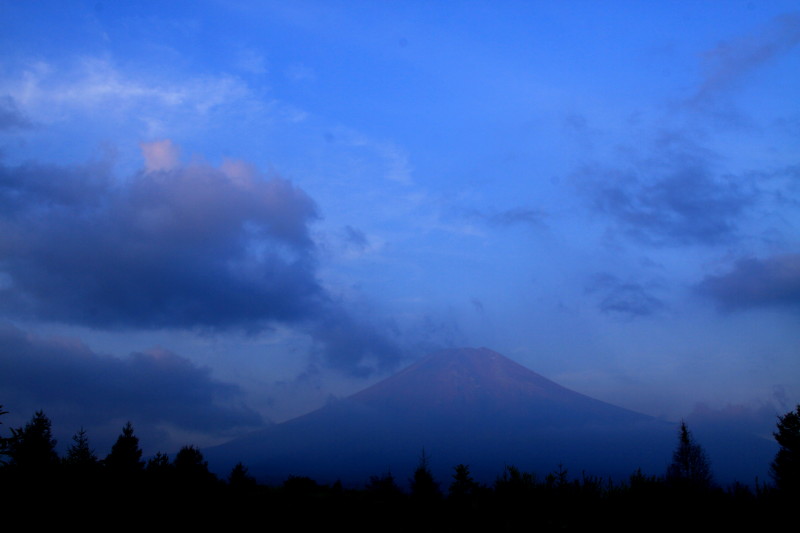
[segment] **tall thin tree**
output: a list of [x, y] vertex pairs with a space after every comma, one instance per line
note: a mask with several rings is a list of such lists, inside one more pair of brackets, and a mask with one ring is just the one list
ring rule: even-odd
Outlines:
[[706, 489], [711, 487], [713, 483], [709, 460], [701, 446], [696, 443], [685, 422], [681, 421], [679, 432], [679, 443], [673, 454], [673, 459], [667, 470], [666, 476], [667, 482], [677, 487], [691, 489]]

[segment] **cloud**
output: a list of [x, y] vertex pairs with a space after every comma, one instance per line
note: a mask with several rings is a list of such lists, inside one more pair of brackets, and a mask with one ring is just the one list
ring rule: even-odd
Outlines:
[[354, 317], [343, 309], [334, 307], [313, 327], [312, 336], [318, 344], [318, 354], [328, 366], [356, 377], [367, 377], [376, 372], [385, 372], [395, 369], [403, 359], [404, 354], [398, 342], [388, 334], [390, 327], [378, 325], [372, 322]]
[[167, 424], [183, 430], [220, 434], [240, 428], [253, 428], [263, 424], [257, 413], [243, 404], [243, 395], [238, 386], [212, 379], [210, 369], [198, 367], [186, 358], [161, 349], [131, 354], [123, 358], [97, 354], [78, 341], [69, 339], [43, 339], [29, 334], [7, 323], [0, 323], [0, 387], [5, 405], [19, 412], [32, 412], [40, 408], [72, 426], [101, 426], [121, 419], [147, 425]]
[[692, 100], [695, 103], [701, 102], [726, 89], [762, 65], [790, 51], [800, 43], [800, 13], [787, 13], [776, 17], [758, 31], [727, 42], [723, 42], [705, 54], [706, 70], [703, 82]]
[[800, 254], [787, 254], [773, 256], [765, 259], [747, 258], [739, 260], [728, 273], [708, 276], [696, 286], [698, 292], [712, 299], [723, 309], [732, 310], [771, 306], [800, 308]]
[[[361, 375], [393, 368], [401, 352], [390, 335], [378, 327], [352, 317], [342, 303], [335, 303], [317, 280], [316, 247], [309, 234], [309, 225], [318, 218], [316, 204], [306, 193], [280, 177], [267, 178], [245, 162], [227, 160], [217, 168], [203, 162], [181, 165], [178, 149], [169, 141], [142, 144], [146, 169], [122, 180], [113, 178], [108, 162], [96, 162], [78, 166], [47, 166], [31, 163], [15, 167], [0, 166], [0, 313], [8, 317], [41, 320], [106, 329], [192, 329], [206, 332], [237, 331], [256, 333], [281, 322], [309, 334], [326, 364], [348, 374]], [[363, 233], [347, 225], [347, 236], [352, 246], [369, 246]]]
[[598, 293], [601, 297], [598, 306], [603, 313], [614, 314], [630, 318], [649, 316], [656, 314], [665, 308], [663, 301], [652, 294], [649, 287], [635, 282], [624, 282], [615, 276], [607, 273], [601, 273], [594, 276], [586, 286], [585, 291], [590, 294]]
[[178, 149], [170, 139], [141, 144], [142, 153], [145, 160], [145, 169], [147, 172], [168, 171], [173, 170], [179, 166], [179, 158], [180, 154]]
[[760, 404], [748, 405], [737, 405], [729, 404], [721, 408], [714, 408], [702, 403], [695, 405], [693, 410], [686, 418], [687, 422], [693, 426], [700, 427], [706, 430], [711, 429], [745, 432], [772, 438], [771, 434], [775, 427], [778, 410], [771, 400]]
[[112, 113], [145, 105], [154, 112], [167, 112], [181, 108], [202, 114], [235, 101], [241, 104], [249, 98], [249, 91], [242, 81], [232, 76], [210, 77], [186, 77], [160, 78], [133, 77], [120, 70], [108, 59], [87, 57], [68, 68], [43, 62], [32, 63], [17, 78], [18, 82], [6, 84], [8, 92], [24, 105], [26, 109], [32, 109], [36, 115], [45, 118], [54, 111], [61, 111], [67, 108], [81, 108], [95, 112], [99, 109], [105, 109]]
[[577, 173], [580, 189], [589, 199], [591, 207], [597, 212], [608, 216], [618, 229], [636, 240], [654, 245], [712, 245], [733, 241], [739, 237], [739, 225], [747, 211], [756, 204], [757, 192], [748, 179], [727, 174], [719, 175], [712, 170], [710, 162], [714, 158], [680, 134], [667, 134], [658, 139], [646, 157], [631, 156], [629, 161], [614, 168], [586, 166]]
[[174, 147], [163, 142], [143, 146], [149, 169], [121, 181], [110, 178], [108, 165], [90, 164], [79, 167], [40, 166], [34, 163], [12, 168], [0, 167], [0, 270], [9, 281], [0, 291], [0, 311], [36, 318], [97, 327], [169, 328], [180, 327], [262, 329], [272, 320], [294, 321], [309, 317], [324, 295], [314, 276], [313, 246], [307, 227], [317, 216], [316, 206], [308, 195], [281, 177], [266, 178], [242, 165], [228, 164], [219, 169], [204, 163], [178, 165]]
[[519, 206], [499, 211], [471, 209], [465, 212], [465, 217], [479, 220], [491, 226], [507, 227], [517, 225], [525, 225], [537, 228], [541, 228], [546, 227], [545, 221], [546, 215], [542, 210]]
[[369, 248], [370, 244], [369, 240], [362, 231], [349, 225], [344, 227], [345, 236], [345, 240], [348, 245], [359, 251], [362, 251]]
[[23, 129], [31, 127], [32, 123], [27, 118], [19, 109], [14, 99], [9, 96], [2, 96], [0, 99], [0, 131], [6, 130]]

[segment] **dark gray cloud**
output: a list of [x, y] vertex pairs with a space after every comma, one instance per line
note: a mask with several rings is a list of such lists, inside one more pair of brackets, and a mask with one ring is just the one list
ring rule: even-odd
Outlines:
[[123, 181], [110, 178], [107, 165], [97, 164], [74, 167], [30, 165], [0, 168], [0, 269], [8, 281], [0, 287], [0, 310], [18, 315], [98, 327], [194, 327], [216, 329], [239, 327], [258, 330], [273, 320], [295, 321], [309, 317], [324, 295], [315, 278], [312, 242], [307, 225], [317, 217], [313, 200], [286, 180], [198, 164], [139, 173]]
[[0, 96], [0, 131], [6, 130], [23, 129], [31, 127], [32, 123], [19, 109], [13, 97], [7, 96]]
[[633, 318], [653, 315], [661, 311], [665, 308], [664, 302], [652, 294], [652, 284], [646, 285], [637, 282], [623, 281], [613, 275], [606, 273], [601, 273], [594, 276], [585, 287], [586, 293], [599, 295], [598, 308], [604, 313]]
[[0, 388], [3, 394], [3, 405], [20, 413], [31, 413], [40, 408], [61, 422], [77, 427], [99, 426], [119, 420], [131, 420], [143, 425], [167, 424], [180, 429], [220, 435], [238, 428], [252, 428], [262, 425], [262, 420], [257, 413], [243, 404], [243, 395], [238, 386], [214, 380], [209, 369], [198, 367], [186, 358], [164, 350], [133, 353], [124, 358], [98, 354], [76, 340], [37, 338], [7, 323], [0, 323]]
[[679, 134], [659, 137], [646, 157], [631, 156], [628, 162], [615, 168], [599, 167], [585, 167], [577, 173], [580, 189], [589, 198], [591, 207], [596, 211], [609, 217], [615, 228], [635, 239], [653, 245], [719, 244], [736, 240], [740, 235], [739, 226], [748, 210], [756, 204], [758, 194], [748, 177], [715, 173], [711, 167], [712, 156]]
[[747, 258], [739, 260], [730, 271], [724, 274], [708, 276], [695, 288], [702, 294], [712, 299], [723, 309], [732, 310], [758, 307], [775, 306], [800, 308], [800, 254], [786, 254], [769, 257], [765, 259]]
[[721, 91], [727, 89], [762, 65], [789, 52], [800, 43], [800, 13], [795, 12], [779, 15], [757, 31], [719, 44], [705, 53], [705, 78], [692, 100], [693, 103], [701, 103]]

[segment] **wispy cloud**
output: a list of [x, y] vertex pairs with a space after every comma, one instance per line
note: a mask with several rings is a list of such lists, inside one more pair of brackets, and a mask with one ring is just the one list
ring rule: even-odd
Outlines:
[[680, 133], [661, 136], [643, 157], [634, 153], [624, 162], [614, 168], [602, 165], [586, 166], [576, 174], [579, 189], [590, 201], [590, 205], [595, 211], [608, 216], [616, 229], [639, 241], [654, 245], [710, 245], [728, 242], [739, 237], [739, 226], [743, 217], [756, 202], [757, 192], [747, 176], [737, 176], [716, 172], [712, 166], [713, 155], [705, 151]]
[[0, 97], [0, 131], [7, 130], [25, 129], [31, 127], [32, 123], [19, 108], [14, 99], [9, 95]]
[[369, 240], [362, 230], [360, 230], [349, 225], [344, 227], [344, 238], [347, 246], [354, 248], [358, 251], [362, 251], [369, 248], [370, 244]]
[[465, 217], [471, 219], [478, 220], [492, 226], [505, 227], [519, 225], [529, 226], [540, 229], [546, 227], [546, 222], [547, 214], [541, 210], [528, 207], [519, 206], [503, 210], [475, 209], [468, 209], [463, 212]]
[[592, 277], [586, 285], [585, 290], [587, 294], [595, 294], [599, 296], [598, 308], [604, 313], [631, 318], [649, 316], [656, 314], [665, 309], [666, 305], [662, 300], [653, 294], [654, 283], [644, 284], [632, 281], [624, 281], [611, 274], [605, 273], [599, 273]]
[[800, 44], [800, 13], [794, 12], [784, 14], [776, 17], [759, 30], [719, 44], [705, 53], [705, 74], [704, 79], [691, 102], [697, 104], [705, 101], [722, 91], [726, 90], [764, 64], [780, 56], [788, 53]]

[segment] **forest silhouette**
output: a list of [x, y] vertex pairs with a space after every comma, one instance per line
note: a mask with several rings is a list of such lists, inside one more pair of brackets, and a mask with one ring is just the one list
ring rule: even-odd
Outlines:
[[713, 480], [711, 462], [685, 423], [681, 422], [671, 463], [663, 474], [644, 473], [639, 469], [623, 481], [571, 474], [564, 465], [542, 476], [507, 465], [490, 486], [473, 480], [468, 464], [455, 465], [450, 480], [436, 480], [429, 466], [429, 452], [421, 450], [417, 466], [406, 482], [390, 472], [371, 476], [362, 488], [344, 488], [341, 483], [321, 484], [306, 476], [290, 476], [277, 486], [259, 483], [240, 461], [223, 480], [210, 471], [201, 451], [193, 445], [183, 446], [172, 459], [161, 451], [145, 459], [132, 423], [126, 423], [106, 458], [98, 458], [83, 427], [76, 432], [64, 456], [58, 456], [49, 418], [38, 410], [26, 425], [6, 431], [0, 425], [0, 497], [5, 509], [39, 508], [53, 511], [41, 519], [81, 518], [86, 523], [124, 519], [133, 522], [157, 520], [178, 524], [223, 524], [244, 527], [265, 519], [305, 526], [345, 525], [356, 530], [379, 527], [388, 531], [473, 529], [510, 530], [522, 529], [560, 530], [612, 525], [618, 530], [639, 529], [657, 522], [661, 525], [708, 527], [777, 525], [784, 507], [798, 498], [800, 443], [800, 406], [780, 418], [774, 435], [781, 448], [771, 466], [773, 483], [755, 481], [755, 487], [739, 483], [720, 488]]

